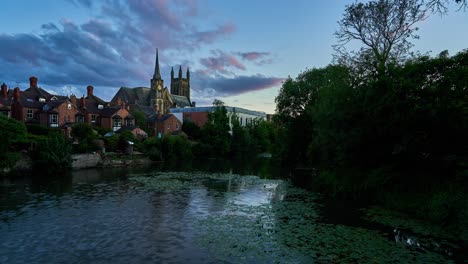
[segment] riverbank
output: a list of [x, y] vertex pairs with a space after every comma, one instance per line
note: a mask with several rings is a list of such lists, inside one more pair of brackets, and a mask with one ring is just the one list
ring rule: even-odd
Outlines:
[[[102, 154], [97, 153], [77, 154], [71, 155], [72, 162], [71, 167], [72, 170], [77, 170], [95, 168], [103, 168], [126, 167], [148, 165], [156, 162], [150, 160], [150, 159], [146, 156], [138, 152], [132, 155], [128, 155], [116, 153]], [[33, 171], [33, 162], [29, 155], [22, 154], [13, 167], [4, 169], [0, 175], [4, 175], [18, 173], [28, 173]]]

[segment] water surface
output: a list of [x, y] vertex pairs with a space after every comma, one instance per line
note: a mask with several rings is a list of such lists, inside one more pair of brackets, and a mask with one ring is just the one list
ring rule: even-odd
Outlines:
[[357, 209], [359, 221], [351, 223], [345, 219], [349, 214], [334, 213], [334, 219], [327, 218], [327, 202], [318, 194], [295, 187], [286, 181], [272, 176], [276, 170], [263, 163], [237, 170], [215, 162], [215, 167], [167, 169], [157, 168], [90, 170], [79, 171], [53, 178], [27, 177], [13, 180], [3, 179], [0, 188], [0, 263], [280, 263], [449, 263], [457, 259], [455, 255], [460, 246], [456, 244], [456, 238], [441, 233], [433, 237], [419, 235], [417, 229], [400, 225], [396, 231], [392, 224], [380, 220], [393, 214], [380, 208]]

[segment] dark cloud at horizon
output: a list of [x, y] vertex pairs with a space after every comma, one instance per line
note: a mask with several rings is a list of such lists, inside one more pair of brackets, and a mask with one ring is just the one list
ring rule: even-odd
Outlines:
[[218, 75], [213, 77], [205, 75], [202, 73], [196, 72], [194, 82], [197, 91], [210, 96], [214, 96], [218, 95], [223, 97], [230, 96], [239, 95], [247, 92], [258, 91], [274, 87], [281, 85], [284, 78], [272, 77], [265, 76], [260, 74], [248, 76], [247, 75], [243, 75], [231, 77], [227, 77]]
[[[181, 50], [191, 51], [215, 42], [220, 39], [232, 35], [236, 30], [235, 25], [228, 21], [208, 28], [201, 29], [189, 23], [191, 18], [199, 18], [197, 0], [187, 0], [165, 1], [160, 0], [148, 1], [126, 1], [112, 0], [101, 2], [86, 0], [68, 0], [76, 7], [95, 8], [100, 14], [80, 24], [66, 19], [41, 25], [39, 34], [28, 33], [6, 34], [0, 32], [0, 82], [5, 81], [27, 83], [30, 76], [37, 76], [40, 84], [60, 92], [63, 87], [69, 85], [81, 88], [90, 85], [105, 87], [136, 86], [147, 86], [154, 67], [155, 46], [160, 47], [160, 60], [166, 52]], [[211, 57], [198, 59], [200, 63], [205, 69], [196, 71], [191, 65], [186, 65], [198, 75], [192, 75], [193, 90], [202, 92], [206, 89], [213, 89], [213, 94], [232, 95], [274, 87], [283, 79], [261, 75], [237, 76], [234, 71], [245, 71], [248, 67], [241, 61], [259, 63], [271, 55], [267, 52], [228, 53], [220, 50], [214, 50]]]

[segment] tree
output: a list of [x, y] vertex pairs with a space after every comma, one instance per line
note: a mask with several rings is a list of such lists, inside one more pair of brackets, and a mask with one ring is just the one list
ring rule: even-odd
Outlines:
[[249, 153], [252, 154], [251, 143], [250, 134], [249, 136], [249, 131], [240, 125], [239, 119], [237, 114], [233, 113], [231, 116], [232, 135], [231, 150], [231, 155], [235, 157], [247, 157]]
[[448, 11], [448, 6], [450, 3], [454, 3], [458, 6], [458, 10], [465, 10], [468, 8], [468, 4], [467, 0], [427, 0], [426, 3], [427, 8], [431, 10], [433, 12], [441, 14], [446, 14]]
[[42, 169], [47, 168], [47, 172], [55, 172], [63, 170], [71, 167], [72, 162], [71, 155], [72, 148], [70, 143], [67, 138], [63, 135], [59, 133], [52, 133], [44, 140], [37, 142], [37, 145], [34, 151], [32, 152], [31, 157], [33, 161], [33, 166]]
[[147, 117], [146, 116], [144, 112], [137, 110], [135, 110], [131, 112], [132, 116], [135, 118], [135, 122], [136, 126], [137, 126], [143, 130], [148, 133], [150, 131], [148, 127]]
[[[358, 65], [368, 72], [377, 72], [380, 76], [385, 73], [388, 62], [399, 62], [406, 58], [412, 45], [409, 39], [419, 37], [414, 33], [419, 29], [414, 25], [426, 18], [425, 13], [425, 5], [419, 0], [374, 0], [366, 3], [356, 3], [346, 6], [345, 12], [342, 19], [338, 22], [339, 28], [335, 34], [338, 40], [338, 44], [334, 46], [337, 55], [336, 56], [339, 62], [349, 64]], [[354, 39], [364, 46], [357, 52], [348, 52], [345, 46]]]
[[187, 134], [188, 138], [192, 140], [199, 140], [201, 137], [201, 128], [196, 124], [188, 120], [185, 120], [182, 126], [182, 131]]
[[26, 140], [26, 128], [24, 123], [6, 117], [0, 114], [0, 137], [2, 141], [0, 144], [0, 168], [10, 167], [15, 163], [19, 156], [17, 153], [17, 144], [18, 144]]
[[202, 130], [201, 147], [203, 152], [208, 155], [212, 156], [221, 157], [225, 156], [229, 153], [230, 149], [231, 139], [230, 133], [229, 118], [227, 114], [227, 110], [222, 101], [217, 99], [212, 103], [215, 107], [214, 111], [208, 114], [208, 121], [204, 126]]
[[96, 138], [96, 133], [90, 125], [85, 123], [77, 123], [72, 126], [72, 130], [71, 134], [74, 140], [78, 141], [78, 146], [74, 149], [79, 153], [86, 153], [90, 151], [94, 151], [98, 149], [98, 148], [93, 142], [97, 137]]

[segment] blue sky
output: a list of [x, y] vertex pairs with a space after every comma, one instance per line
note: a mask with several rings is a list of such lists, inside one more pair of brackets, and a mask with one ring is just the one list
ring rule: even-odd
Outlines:
[[[83, 95], [87, 85], [94, 85], [96, 94], [109, 101], [120, 86], [148, 86], [154, 69], [155, 49], [159, 47], [162, 76], [166, 86], [170, 86], [170, 70], [173, 65], [176, 72], [182, 64], [184, 75], [188, 66], [191, 72], [192, 99], [199, 105], [209, 105], [216, 97], [230, 105], [273, 113], [275, 109], [274, 99], [284, 79], [289, 76], [294, 77], [307, 68], [322, 67], [331, 62], [333, 52], [332, 46], [336, 41], [333, 35], [346, 5], [355, 1], [312, 1], [308, 0], [282, 1], [275, 0], [235, 1], [201, 0], [110, 0], [102, 1], [80, 0], [45, 0], [37, 1], [18, 0], [14, 1], [0, 1], [0, 11], [2, 15], [0, 27], [0, 81], [11, 87], [19, 85], [22, 90], [28, 88], [28, 78], [33, 75], [39, 77], [39, 86], [54, 93]], [[418, 24], [420, 40], [414, 40], [414, 49], [434, 55], [446, 49], [452, 54], [467, 48], [468, 38], [466, 31], [468, 24], [468, 12], [456, 12], [452, 9], [448, 16], [431, 15], [428, 19]]]

